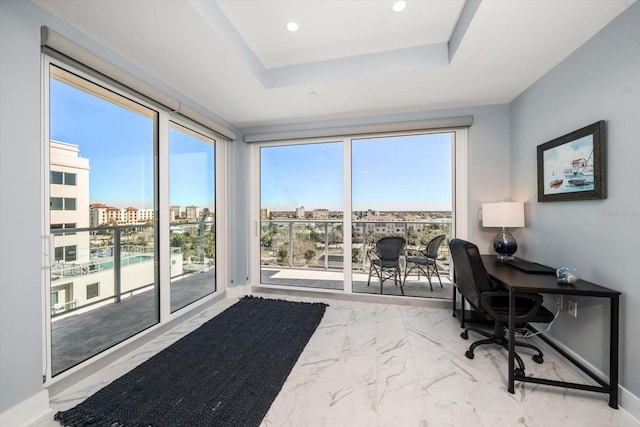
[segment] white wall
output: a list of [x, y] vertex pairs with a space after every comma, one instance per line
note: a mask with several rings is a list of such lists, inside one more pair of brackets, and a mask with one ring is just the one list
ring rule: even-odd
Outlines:
[[[387, 123], [473, 115], [473, 124], [469, 131], [468, 170], [468, 206], [470, 214], [468, 220], [468, 238], [477, 243], [484, 252], [490, 252], [490, 242], [495, 234], [495, 230], [488, 231], [481, 229], [477, 214], [481, 203], [488, 201], [509, 200], [509, 110], [508, 105], [485, 106], [390, 115], [361, 118], [348, 118], [336, 120], [256, 127], [241, 129], [241, 134], [252, 134], [293, 131], [373, 124]], [[239, 167], [232, 178], [231, 193], [243, 199], [236, 204], [239, 211], [232, 213], [231, 217], [238, 221], [244, 221], [237, 229], [247, 228], [249, 224], [249, 193], [248, 172], [245, 166], [249, 164], [249, 155], [248, 144], [237, 141], [232, 147], [238, 164], [244, 164], [244, 168]], [[249, 257], [248, 236], [246, 241], [235, 240], [237, 247], [234, 253], [240, 260], [245, 260]], [[247, 263], [235, 262], [233, 276], [242, 280], [249, 275]], [[428, 185], [429, 174], [427, 169], [423, 182]], [[244, 283], [240, 280], [235, 280], [236, 287]]]
[[[42, 242], [44, 201], [42, 189], [47, 177], [43, 177], [41, 121], [41, 84], [40, 26], [46, 25], [96, 53], [119, 67], [201, 111], [203, 109], [151, 75], [58, 19], [30, 1], [24, 0], [0, 0], [0, 251], [0, 426], [20, 426], [48, 411], [48, 392], [43, 387], [43, 375], [47, 368], [44, 354], [45, 312], [44, 307], [43, 246]], [[233, 126], [214, 116], [224, 126], [234, 130]]]
[[[512, 102], [510, 114], [511, 134], [511, 194], [514, 199], [527, 201], [527, 228], [522, 230], [518, 239], [523, 257], [553, 266], [570, 265], [576, 267], [581, 278], [622, 292], [620, 324], [620, 383], [628, 392], [640, 397], [640, 335], [637, 330], [640, 320], [640, 292], [638, 269], [638, 238], [640, 234], [640, 179], [638, 175], [640, 153], [640, 2], [637, 2], [579, 49]], [[536, 146], [599, 120], [607, 120], [608, 198], [604, 200], [538, 203], [536, 177]], [[608, 374], [608, 349], [607, 334], [609, 307], [596, 299], [580, 298], [578, 302], [578, 318], [574, 319], [563, 313], [551, 331], [552, 335], [598, 369]]]
[[[40, 72], [39, 33], [16, 11], [17, 1], [2, 2], [0, 6], [0, 192], [0, 211], [2, 216], [0, 222], [0, 347], [0, 414], [25, 401], [43, 411], [48, 405], [46, 392], [42, 390], [43, 360], [43, 310], [41, 229], [42, 195], [40, 112]], [[13, 413], [21, 413], [30, 409], [17, 407]], [[5, 418], [0, 418], [1, 425]]]

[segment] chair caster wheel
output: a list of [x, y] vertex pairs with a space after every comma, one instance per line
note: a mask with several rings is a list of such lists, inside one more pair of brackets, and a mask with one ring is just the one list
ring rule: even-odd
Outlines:
[[469, 359], [474, 359], [474, 353], [470, 351], [467, 351], [465, 354], [465, 356]]
[[545, 361], [544, 360], [542, 355], [534, 355], [533, 354], [532, 359], [535, 363], [541, 364]]
[[518, 368], [517, 367], [514, 371], [514, 374], [517, 376], [525, 376], [525, 372], [524, 369]]
[[464, 340], [468, 339], [468, 334], [467, 332], [463, 332], [460, 334], [461, 338], [466, 339]]

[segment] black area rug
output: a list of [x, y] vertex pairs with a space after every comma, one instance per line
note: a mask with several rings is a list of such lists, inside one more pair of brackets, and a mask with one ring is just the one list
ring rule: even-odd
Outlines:
[[58, 412], [54, 418], [66, 426], [148, 427], [173, 426], [258, 426], [276, 397], [299, 356], [317, 327], [325, 311], [326, 304], [293, 302], [252, 297], [244, 298], [189, 334], [102, 389], [70, 410]]

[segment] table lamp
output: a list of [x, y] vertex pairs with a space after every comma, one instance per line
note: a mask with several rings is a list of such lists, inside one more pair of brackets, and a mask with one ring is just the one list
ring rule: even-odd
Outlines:
[[508, 227], [524, 227], [524, 202], [497, 202], [495, 203], [484, 203], [482, 206], [482, 225], [485, 227], [501, 227], [502, 229], [495, 237], [493, 243], [494, 249], [497, 253], [500, 260], [510, 260], [514, 258], [513, 256], [517, 250], [517, 243], [513, 235], [509, 232]]

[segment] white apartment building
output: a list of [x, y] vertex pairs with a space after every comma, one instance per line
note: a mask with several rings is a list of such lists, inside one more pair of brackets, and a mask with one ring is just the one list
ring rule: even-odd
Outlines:
[[[90, 226], [89, 203], [89, 159], [79, 157], [79, 145], [51, 140], [50, 145], [50, 159], [51, 167], [49, 191], [50, 201], [50, 224], [52, 230], [65, 229], [85, 228]], [[62, 234], [51, 234], [55, 249], [52, 271], [61, 270], [67, 265], [88, 263], [90, 259], [90, 249], [89, 232], [75, 232]], [[52, 309], [65, 309], [74, 298], [73, 282], [56, 282], [58, 276], [52, 275], [51, 302]]]
[[95, 227], [109, 224], [126, 225], [145, 223], [145, 222], [152, 221], [155, 217], [154, 209], [140, 209], [133, 207], [128, 207], [123, 209], [98, 203], [90, 204], [90, 226]]
[[125, 213], [126, 223], [129, 224], [134, 224], [139, 222], [139, 211], [137, 208], [133, 207], [128, 207], [124, 209]]
[[152, 209], [136, 209], [137, 211], [137, 218], [138, 223], [143, 223], [154, 220], [155, 215], [154, 210]]
[[312, 212], [312, 218], [315, 219], [328, 219], [329, 217], [329, 210], [327, 209], [314, 209]]
[[186, 207], [186, 219], [197, 219], [199, 215], [199, 208], [194, 205], [190, 205]]
[[107, 210], [109, 206], [102, 204], [98, 203], [90, 204], [90, 226], [95, 227], [107, 224], [108, 220]]
[[[50, 145], [50, 160], [51, 164], [50, 183], [50, 220], [52, 229], [79, 228], [89, 227], [89, 159], [79, 157], [79, 146], [72, 144], [51, 140]], [[83, 262], [89, 260], [89, 239], [87, 233], [72, 233], [74, 234], [55, 235], [55, 262]]]
[[175, 219], [180, 217], [181, 214], [179, 205], [171, 205], [170, 208], [171, 221], [175, 220]]

